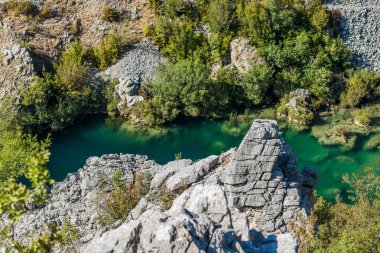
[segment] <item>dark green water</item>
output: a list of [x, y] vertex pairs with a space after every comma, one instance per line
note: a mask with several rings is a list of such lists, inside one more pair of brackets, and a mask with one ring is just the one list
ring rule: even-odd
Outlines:
[[[122, 126], [113, 124], [106, 124], [102, 118], [92, 118], [75, 127], [67, 129], [63, 132], [54, 136], [51, 150], [52, 154], [49, 166], [52, 176], [56, 180], [62, 180], [69, 172], [74, 172], [84, 165], [87, 158], [91, 156], [99, 156], [103, 154], [120, 153], [145, 154], [162, 165], [174, 159], [176, 153], [182, 152], [182, 158], [199, 159], [212, 154], [217, 154], [239, 145], [249, 126], [229, 127], [227, 123], [223, 122], [195, 121], [173, 126], [169, 130], [159, 133], [150, 133], [126, 128]], [[318, 171], [318, 179], [317, 192], [329, 200], [333, 200], [336, 194], [340, 192], [345, 193], [345, 185], [341, 182], [342, 175], [346, 173], [361, 172], [364, 167], [368, 166], [380, 169], [380, 152], [370, 152], [362, 149], [367, 138], [360, 139], [357, 146], [352, 151], [346, 151], [339, 147], [328, 147], [319, 145], [316, 139], [307, 132], [299, 133], [287, 128], [284, 132], [285, 141], [292, 146], [293, 151], [297, 156], [300, 167], [307, 166], [315, 166]]]

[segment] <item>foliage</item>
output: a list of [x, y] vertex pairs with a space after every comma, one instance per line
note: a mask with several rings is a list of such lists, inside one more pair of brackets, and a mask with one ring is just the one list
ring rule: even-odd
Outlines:
[[119, 60], [122, 55], [124, 48], [125, 43], [123, 43], [123, 40], [117, 35], [113, 33], [111, 33], [100, 40], [94, 47], [92, 51], [92, 57], [95, 64], [100, 70], [105, 70], [109, 65], [116, 63], [118, 59]]
[[207, 10], [207, 15], [205, 18], [207, 22], [211, 32], [214, 34], [228, 34], [237, 24], [237, 19], [236, 14], [234, 10], [235, 6], [235, 1], [227, 0], [210, 0]]
[[22, 91], [22, 96], [21, 107], [19, 110], [21, 125], [32, 130], [44, 128], [58, 130], [73, 123], [77, 119], [85, 115], [92, 110], [94, 105], [96, 106], [95, 99], [95, 90], [88, 82], [88, 69], [84, 62], [83, 55], [83, 50], [78, 41], [75, 41], [63, 55], [59, 62], [55, 67], [56, 75], [45, 73], [43, 77], [37, 77], [34, 82], [29, 88]]
[[181, 160], [182, 158], [182, 153], [180, 152], [178, 153], [176, 153], [175, 156], [175, 160]]
[[380, 150], [380, 134], [375, 134], [377, 135], [372, 136], [366, 144], [365, 143], [364, 149], [369, 150]]
[[272, 68], [264, 64], [259, 64], [253, 66], [247, 73], [242, 76], [241, 84], [245, 92], [246, 96], [253, 105], [259, 105], [264, 102], [265, 96], [269, 87], [270, 87], [274, 80], [273, 79], [274, 72]]
[[121, 178], [121, 173], [117, 172], [112, 176], [112, 180], [114, 188], [112, 192], [103, 194], [99, 199], [99, 207], [102, 214], [102, 219], [100, 222], [110, 225], [117, 221], [121, 220], [125, 220], [132, 209], [136, 207], [141, 198], [145, 196], [149, 191], [149, 186], [151, 178], [149, 174], [140, 171], [136, 173], [135, 177], [133, 182], [129, 183], [124, 182]]
[[58, 241], [60, 245], [60, 246], [64, 251], [65, 252], [79, 252], [75, 245], [75, 243], [79, 240], [80, 236], [79, 231], [73, 227], [73, 226], [68, 220], [64, 221], [61, 227], [56, 233], [59, 237], [60, 240]]
[[157, 199], [159, 204], [163, 209], [168, 210], [172, 205], [174, 201], [177, 196], [177, 194], [169, 190], [166, 185], [164, 185], [161, 190], [159, 194]]
[[49, 136], [47, 139], [39, 141], [36, 136], [33, 136], [29, 134], [23, 134], [19, 131], [6, 131], [0, 133], [0, 182], [4, 182], [9, 178], [17, 178], [21, 176], [25, 175], [29, 165], [29, 160], [33, 157], [35, 157], [39, 154], [47, 151], [51, 143]]
[[369, 101], [374, 98], [380, 94], [380, 76], [377, 72], [366, 69], [360, 69], [355, 71], [355, 70], [350, 69], [347, 74], [348, 76], [345, 83], [345, 88], [343, 92], [340, 97], [342, 106], [347, 107], [354, 108], [366, 101]]
[[102, 95], [104, 99], [104, 103], [106, 106], [106, 110], [108, 114], [112, 117], [112, 116], [116, 116], [118, 113], [118, 109], [117, 107], [120, 100], [120, 98], [116, 92], [116, 88], [119, 83], [120, 82], [116, 79], [112, 80], [113, 81], [103, 83], [102, 91]]
[[358, 124], [362, 126], [369, 127], [371, 124], [372, 120], [371, 115], [369, 111], [370, 110], [364, 109], [360, 109], [362, 110], [356, 110], [352, 112], [353, 118], [354, 116], [354, 121]]
[[103, 21], [113, 22], [118, 21], [119, 17], [119, 14], [116, 9], [111, 6], [105, 6], [102, 11], [102, 17], [101, 17]]
[[272, 25], [269, 10], [262, 5], [259, 1], [255, 0], [250, 2], [246, 5], [240, 4], [238, 7], [238, 12], [239, 18], [242, 28], [243, 34], [247, 36], [254, 44], [258, 45], [262, 45], [271, 41], [275, 36]]
[[380, 243], [380, 197], [379, 193], [380, 181], [376, 172], [371, 169], [365, 169], [366, 174], [362, 176], [356, 175], [348, 176], [344, 176], [344, 180], [352, 190], [350, 190], [350, 198], [354, 204], [345, 204], [338, 199], [338, 202], [334, 205], [325, 201], [319, 196], [314, 207], [314, 213], [316, 214], [318, 222], [317, 233], [312, 244], [313, 250], [304, 252], [345, 252], [350, 253], [363, 252], [374, 253], [378, 252]]
[[37, 12], [37, 8], [33, 2], [26, 0], [10, 0], [12, 1], [7, 1], [3, 6], [3, 12], [7, 12], [10, 13], [15, 16], [21, 16], [19, 15], [28, 16], [34, 16]]

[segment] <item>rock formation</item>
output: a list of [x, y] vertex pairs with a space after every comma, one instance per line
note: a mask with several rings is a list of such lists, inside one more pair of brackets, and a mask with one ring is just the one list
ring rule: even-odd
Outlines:
[[[312, 203], [312, 191], [316, 181], [316, 171], [308, 167], [302, 172], [298, 171], [296, 159], [289, 146], [284, 143], [276, 122], [267, 120], [255, 120], [251, 128], [238, 149], [232, 149], [218, 157], [214, 155], [198, 161], [184, 160], [174, 161], [162, 166], [148, 160], [146, 156], [132, 155], [107, 155], [100, 158], [94, 157], [88, 159], [85, 166], [76, 173], [68, 176], [64, 181], [53, 186], [49, 200], [45, 206], [35, 209], [22, 217], [15, 227], [15, 236], [21, 240], [32, 230], [40, 233], [45, 222], [54, 221], [59, 225], [68, 220], [80, 233], [81, 238], [77, 243], [82, 252], [253, 252], [296, 252], [297, 243], [290, 232], [290, 224], [309, 214]], [[126, 221], [116, 224], [113, 228], [105, 229], [97, 222], [100, 214], [97, 205], [97, 197], [102, 192], [112, 191], [110, 176], [120, 170], [123, 179], [130, 182], [134, 180], [137, 171], [144, 171], [151, 174], [150, 193], [139, 202], [129, 215]], [[157, 200], [160, 193], [164, 188], [177, 196], [169, 209], [165, 210]]]
[[142, 40], [142, 41], [127, 48], [122, 59], [112, 66], [103, 72], [103, 76], [108, 76], [112, 79], [118, 79], [119, 83], [116, 89], [121, 100], [118, 106], [120, 109], [126, 106], [129, 107], [133, 106], [137, 102], [142, 101], [144, 98], [137, 92], [141, 85], [150, 80], [153, 80], [156, 71], [159, 65], [166, 60], [161, 56], [157, 47], [147, 40]]
[[6, 95], [12, 94], [17, 95], [20, 89], [24, 88], [29, 86], [33, 80], [33, 76], [35, 73], [34, 68], [31, 57], [28, 51], [23, 47], [17, 44], [7, 44], [0, 47], [0, 100]]
[[249, 41], [245, 39], [236, 39], [231, 42], [230, 46], [231, 50], [231, 64], [237, 69], [239, 73], [244, 73], [248, 71], [251, 67], [252, 65], [262, 63], [262, 61], [258, 54], [258, 53], [255, 47], [253, 47]]
[[341, 36], [353, 53], [353, 64], [357, 67], [368, 67], [374, 69], [380, 70], [380, 50], [378, 45], [380, 44], [380, 0], [326, 0], [326, 3], [329, 9], [337, 11], [340, 15], [339, 24], [341, 31]]

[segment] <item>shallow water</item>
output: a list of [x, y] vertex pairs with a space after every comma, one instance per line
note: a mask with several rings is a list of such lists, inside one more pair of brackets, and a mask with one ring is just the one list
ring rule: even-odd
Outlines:
[[[114, 153], [122, 153], [143, 154], [161, 164], [165, 163], [174, 159], [176, 153], [181, 153], [183, 158], [200, 159], [212, 154], [217, 154], [239, 145], [249, 126], [243, 124], [238, 127], [231, 127], [225, 122], [194, 121], [172, 126], [168, 130], [154, 133], [128, 128], [115, 124], [106, 124], [104, 119], [95, 116], [74, 127], [67, 129], [53, 137], [53, 143], [51, 149], [52, 155], [48, 166], [54, 179], [59, 181], [65, 178], [68, 173], [74, 172], [83, 166], [88, 157]], [[343, 174], [347, 173], [360, 172], [363, 168], [368, 166], [380, 169], [380, 152], [362, 150], [367, 137], [359, 138], [356, 148], [348, 152], [339, 147], [328, 147], [319, 145], [316, 139], [307, 132], [297, 132], [289, 128], [283, 132], [285, 140], [292, 148], [298, 159], [300, 167], [313, 166], [318, 169], [318, 176], [317, 193], [332, 201], [339, 192], [345, 193], [346, 188], [341, 179]]]

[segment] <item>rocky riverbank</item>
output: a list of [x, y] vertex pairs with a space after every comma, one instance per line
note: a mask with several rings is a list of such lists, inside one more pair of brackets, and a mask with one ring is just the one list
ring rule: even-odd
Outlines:
[[[41, 232], [45, 223], [53, 221], [60, 225], [67, 221], [79, 232], [80, 238], [77, 242], [77, 248], [84, 252], [145, 252], [149, 251], [160, 252], [227, 252], [296, 252], [297, 243], [291, 234], [290, 223], [308, 215], [313, 202], [312, 193], [316, 180], [315, 170], [307, 168], [299, 172], [296, 159], [289, 146], [285, 144], [276, 122], [267, 120], [255, 120], [238, 149], [232, 149], [219, 156], [211, 156], [198, 161], [184, 160], [177, 160], [162, 166], [144, 156], [136, 155], [108, 155], [89, 158], [85, 166], [76, 173], [68, 176], [63, 182], [57, 183], [53, 186], [48, 202], [45, 206], [34, 209], [23, 217], [15, 226], [15, 237], [22, 240], [32, 233]], [[119, 222], [110, 228], [103, 227], [99, 222], [98, 198], [102, 193], [112, 191], [114, 187], [111, 177], [118, 171], [125, 182], [133, 182], [139, 170], [151, 175], [150, 189], [147, 197], [141, 199], [137, 206], [130, 213], [126, 221]], [[171, 207], [167, 210], [157, 203], [155, 196], [165, 188], [176, 196]]]

